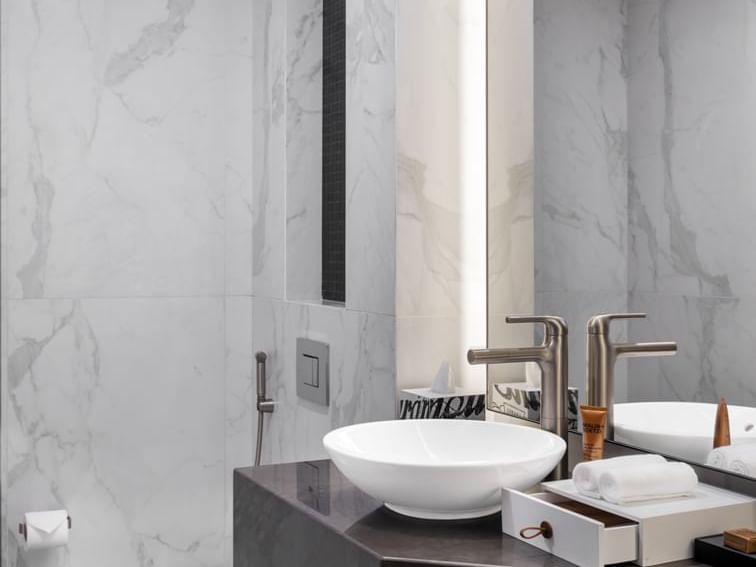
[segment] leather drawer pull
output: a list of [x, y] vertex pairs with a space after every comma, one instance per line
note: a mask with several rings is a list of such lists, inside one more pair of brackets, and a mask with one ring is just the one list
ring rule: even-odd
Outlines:
[[[539, 527], [532, 526], [521, 529], [519, 533], [520, 537], [527, 540], [536, 538], [541, 535], [546, 539], [550, 539], [553, 535], [553, 528], [547, 521], [542, 521]], [[529, 532], [531, 532], [530, 535], [525, 535]]]

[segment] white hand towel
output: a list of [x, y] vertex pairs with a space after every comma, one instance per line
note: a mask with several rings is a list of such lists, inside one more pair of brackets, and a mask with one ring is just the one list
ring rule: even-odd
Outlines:
[[610, 469], [602, 473], [599, 479], [599, 491], [603, 499], [615, 504], [623, 504], [656, 499], [676, 497], [690, 495], [695, 489], [698, 483], [698, 479], [692, 467], [684, 463], [674, 462], [667, 462]]
[[748, 476], [756, 476], [756, 444], [750, 443], [745, 443], [738, 445], [733, 445], [729, 458], [727, 468], [731, 471]]
[[707, 456], [706, 464], [712, 466], [750, 476], [756, 476], [756, 443], [747, 442], [739, 444], [725, 446], [714, 449]]
[[573, 481], [578, 491], [584, 495], [595, 498], [600, 498], [599, 487], [599, 478], [602, 472], [615, 468], [647, 464], [652, 464], [665, 463], [666, 461], [662, 456], [654, 454], [643, 454], [641, 455], [634, 455], [591, 461], [582, 462], [576, 465], [573, 471]]
[[733, 446], [729, 445], [713, 449], [708, 453], [706, 461], [707, 465], [723, 469], [726, 468], [729, 461], [729, 455], [731, 447]]

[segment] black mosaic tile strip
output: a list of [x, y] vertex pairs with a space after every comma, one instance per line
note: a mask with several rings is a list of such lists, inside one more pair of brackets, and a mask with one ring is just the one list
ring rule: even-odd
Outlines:
[[324, 0], [323, 11], [323, 85], [322, 164], [322, 298], [328, 301], [345, 302], [345, 227], [346, 205], [345, 155], [346, 41], [346, 0]]

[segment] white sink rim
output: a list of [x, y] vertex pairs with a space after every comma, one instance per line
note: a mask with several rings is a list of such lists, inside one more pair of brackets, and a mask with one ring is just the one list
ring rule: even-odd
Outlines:
[[[339, 433], [345, 430], [366, 426], [371, 426], [375, 424], [392, 423], [402, 424], [431, 423], [436, 422], [440, 424], [468, 424], [473, 428], [480, 424], [489, 423], [498, 427], [503, 425], [507, 429], [514, 428], [528, 432], [535, 431], [553, 436], [547, 438], [558, 444], [565, 442], [556, 435], [533, 427], [508, 423], [492, 422], [477, 420], [427, 419], [421, 420], [391, 420], [361, 423], [342, 427], [333, 430], [324, 436], [323, 442], [327, 449], [329, 443], [331, 447]], [[366, 461], [390, 465], [413, 467], [469, 467], [497, 465], [509, 465], [525, 463], [531, 460], [525, 457], [518, 459], [492, 459], [473, 461], [456, 461], [452, 463], [431, 462], [425, 463], [415, 463], [398, 460], [382, 459], [371, 457], [364, 457], [358, 454], [349, 452], [350, 456], [357, 458], [362, 458]], [[464, 428], [469, 425], [459, 425]]]
[[[323, 444], [337, 468], [356, 486], [374, 498], [385, 503], [387, 507], [405, 515], [428, 519], [455, 519], [479, 517], [496, 513], [501, 507], [500, 488], [505, 487], [524, 489], [537, 484], [554, 468], [566, 451], [566, 443], [556, 435], [531, 427], [504, 423], [469, 420], [439, 420], [397, 420], [350, 425], [332, 431], [323, 437]], [[349, 446], [343, 439], [368, 443], [370, 434], [379, 436], [382, 447], [364, 450]], [[431, 449], [439, 449], [438, 462], [427, 455], [407, 457], [424, 440]], [[385, 455], [396, 448], [397, 454], [394, 458]], [[444, 433], [453, 432], [448, 444]], [[457, 450], [464, 454], [457, 459], [453, 455]], [[471, 475], [466, 479], [460, 479], [459, 474]], [[368, 435], [368, 440], [360, 438], [359, 434]], [[531, 454], [516, 454], [522, 450]]]
[[[656, 401], [658, 402], [634, 402], [614, 404], [614, 417], [615, 441], [632, 445], [696, 463], [705, 462], [713, 441], [714, 425], [717, 403], [695, 402]], [[749, 430], [745, 429], [745, 423], [756, 425], [756, 408], [744, 406], [728, 405], [728, 412], [730, 419], [730, 433], [733, 444], [756, 442], [756, 426]], [[668, 429], [670, 423], [681, 425], [673, 430]], [[692, 411], [688, 416], [683, 415], [684, 410]], [[659, 424], [662, 419], [666, 429]], [[630, 419], [638, 420], [631, 424]], [[627, 415], [631, 412], [637, 415]]]

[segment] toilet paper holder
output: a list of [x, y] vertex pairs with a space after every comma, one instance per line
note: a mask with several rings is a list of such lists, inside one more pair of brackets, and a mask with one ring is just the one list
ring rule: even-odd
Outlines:
[[[20, 524], [19, 522], [19, 534], [23, 536], [24, 540], [24, 541], [28, 541], [27, 534], [27, 526], [25, 522], [21, 522]], [[72, 527], [72, 521], [70, 516], [67, 516], [67, 524], [69, 531]]]

